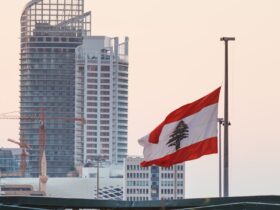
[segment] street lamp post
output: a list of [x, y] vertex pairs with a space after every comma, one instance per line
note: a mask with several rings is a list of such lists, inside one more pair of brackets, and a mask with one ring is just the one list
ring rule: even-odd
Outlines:
[[100, 163], [105, 160], [105, 157], [101, 155], [96, 155], [93, 159], [95, 162], [96, 160], [96, 166], [97, 170], [96, 177], [96, 187], [97, 193], [96, 198], [99, 199], [99, 176], [100, 172], [99, 174]]

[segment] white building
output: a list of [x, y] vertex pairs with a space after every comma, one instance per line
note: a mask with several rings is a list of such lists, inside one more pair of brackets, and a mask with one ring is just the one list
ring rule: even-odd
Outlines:
[[90, 161], [94, 161], [97, 156], [102, 156], [105, 161], [114, 164], [121, 164], [127, 154], [127, 129], [128, 97], [128, 38], [126, 37], [124, 42], [120, 43], [117, 37], [113, 38], [102, 36], [93, 36], [83, 38], [83, 44], [76, 49], [76, 56], [75, 109], [75, 116], [78, 118], [86, 118], [86, 124], [82, 125], [79, 123], [75, 123], [75, 165], [82, 165]]
[[[56, 178], [50, 177], [46, 185], [46, 196], [51, 197], [72, 198], [97, 199], [97, 185], [98, 187], [98, 199], [111, 200], [123, 200], [123, 168], [118, 166], [106, 167], [99, 167], [99, 178], [97, 181], [97, 169], [93, 167], [86, 168], [82, 168], [82, 172], [81, 177], [72, 177]], [[1, 178], [0, 186], [4, 192], [6, 188], [17, 187], [27, 186], [32, 186], [32, 193], [39, 190], [39, 178]], [[21, 192], [17, 192], [18, 194]], [[11, 193], [11, 192], [5, 194]]]
[[[185, 196], [185, 168], [184, 164], [176, 164], [176, 171], [174, 166], [166, 168], [156, 166], [144, 167], [140, 167], [140, 162], [142, 162], [143, 158], [131, 156], [126, 158], [125, 162], [124, 187], [124, 200], [134, 201], [138, 200], [142, 200], [179, 199], [183, 199]], [[177, 174], [177, 178], [175, 178], [175, 174]]]

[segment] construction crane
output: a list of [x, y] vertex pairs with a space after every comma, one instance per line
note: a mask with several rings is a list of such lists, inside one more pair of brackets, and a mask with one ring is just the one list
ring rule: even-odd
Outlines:
[[24, 177], [25, 175], [26, 170], [27, 166], [27, 157], [29, 154], [27, 150], [31, 148], [30, 147], [25, 141], [23, 137], [24, 136], [22, 136], [19, 141], [11, 140], [13, 139], [8, 139], [8, 141], [16, 144], [19, 145], [19, 146], [21, 150], [20, 167], [20, 175]]
[[40, 108], [40, 113], [39, 117], [37, 116], [9, 116], [5, 114], [0, 114], [0, 119], [12, 119], [29, 120], [33, 121], [38, 119], [40, 124], [39, 129], [39, 191], [46, 192], [46, 184], [48, 179], [47, 174], [47, 165], [45, 147], [46, 147], [45, 126], [45, 120], [56, 120], [73, 121], [77, 121], [83, 124], [86, 122], [84, 118], [76, 118], [56, 117], [47, 117], [46, 119], [45, 115], [44, 108]]

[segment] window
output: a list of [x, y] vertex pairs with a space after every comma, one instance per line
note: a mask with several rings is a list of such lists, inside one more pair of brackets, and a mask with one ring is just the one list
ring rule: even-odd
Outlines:
[[110, 71], [110, 67], [108, 66], [101, 66], [101, 71], [106, 72]]
[[111, 81], [108, 79], [101, 79], [101, 83], [109, 83]]
[[97, 77], [99, 75], [96, 73], [88, 73], [87, 75], [90, 77]]
[[101, 77], [110, 77], [110, 74], [108, 73], [101, 73]]
[[110, 95], [110, 92], [108, 91], [101, 91], [101, 94], [104, 95]]
[[109, 109], [101, 108], [101, 112], [104, 113], [109, 113]]
[[110, 103], [101, 103], [101, 106], [108, 107], [110, 106]]
[[87, 85], [87, 88], [90, 89], [97, 89], [98, 88], [97, 85]]
[[101, 114], [101, 118], [104, 119], [108, 119], [109, 117], [109, 115], [107, 114]]
[[96, 95], [97, 93], [97, 91], [89, 90], [87, 92], [88, 95]]
[[100, 136], [109, 136], [109, 133], [107, 132], [102, 132], [101, 131]]
[[110, 99], [111, 98], [107, 97], [104, 96], [100, 98], [102, 102], [103, 101], [109, 101]]
[[101, 89], [110, 89], [110, 86], [108, 85], [101, 85]]
[[87, 100], [95, 100], [96, 102], [97, 98], [96, 96], [89, 96], [88, 95]]

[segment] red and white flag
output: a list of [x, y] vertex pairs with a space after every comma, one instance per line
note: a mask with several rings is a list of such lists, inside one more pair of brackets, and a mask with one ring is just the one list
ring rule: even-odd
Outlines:
[[139, 144], [143, 146], [144, 161], [141, 162], [141, 166], [145, 166], [156, 165], [166, 167], [189, 160], [192, 160], [208, 154], [217, 153], [217, 124], [218, 104], [220, 89], [220, 87], [209, 94], [189, 104], [183, 106], [170, 113], [162, 123], [158, 126], [149, 134], [139, 140]]

